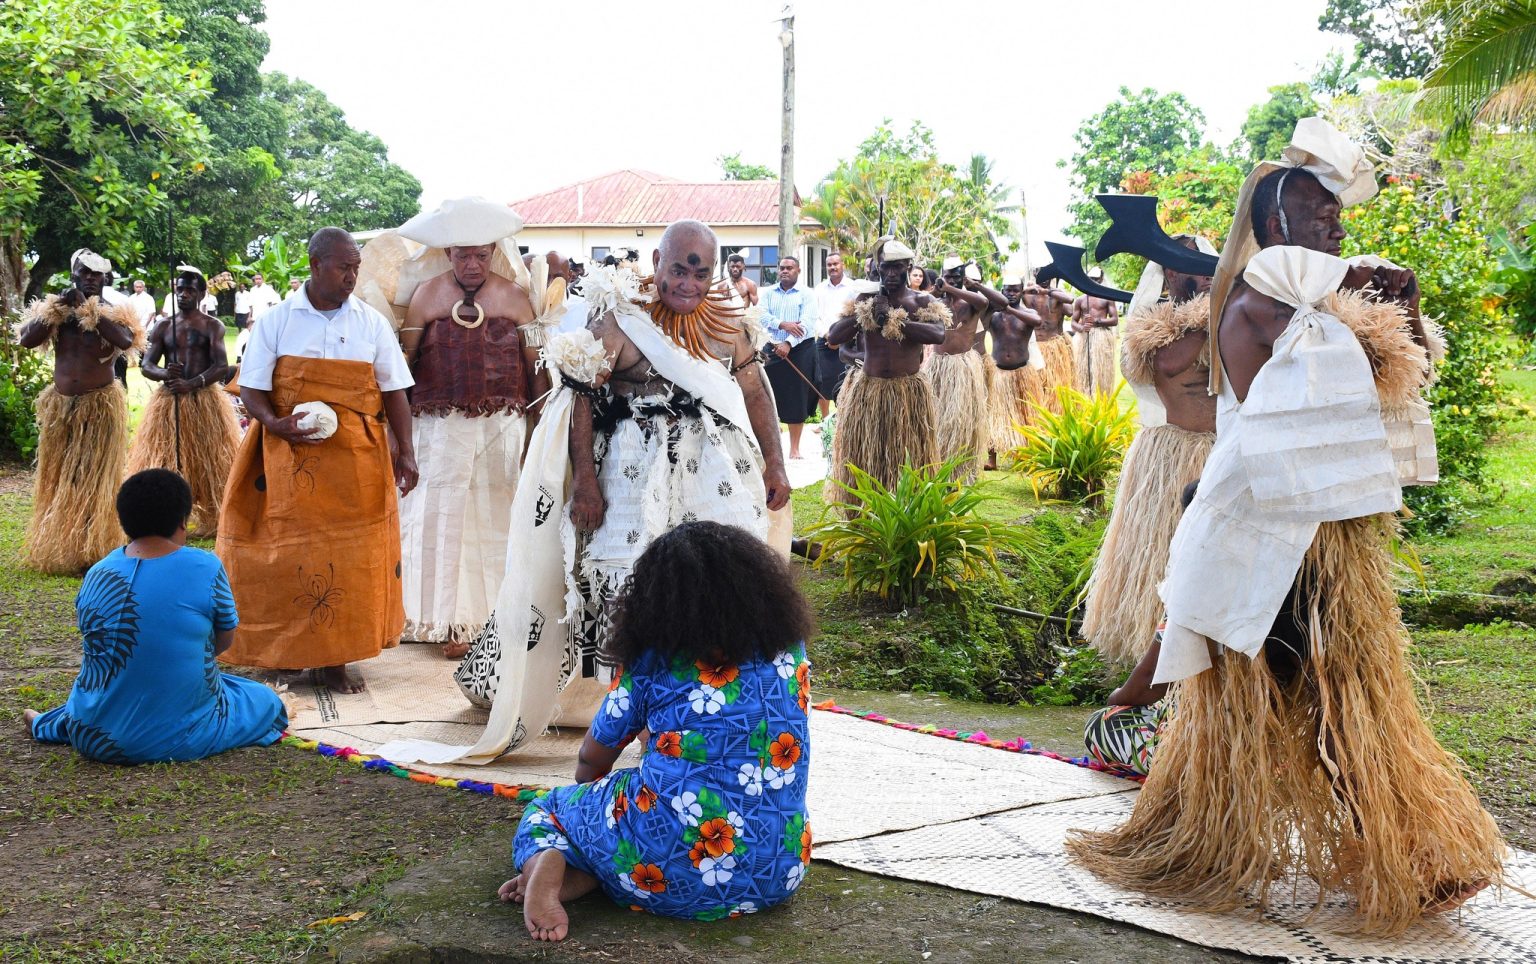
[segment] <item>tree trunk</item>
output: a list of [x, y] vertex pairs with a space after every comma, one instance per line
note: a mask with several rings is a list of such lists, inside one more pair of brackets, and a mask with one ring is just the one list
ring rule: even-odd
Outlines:
[[30, 273], [30, 277], [25, 286], [25, 297], [28, 302], [43, 296], [47, 282], [57, 272], [67, 270], [68, 264], [62, 257], [45, 253], [39, 253], [39, 259], [33, 266]]
[[0, 317], [8, 318], [19, 314], [26, 300], [25, 296], [30, 281], [24, 258], [25, 248], [20, 230], [6, 236], [0, 236]]

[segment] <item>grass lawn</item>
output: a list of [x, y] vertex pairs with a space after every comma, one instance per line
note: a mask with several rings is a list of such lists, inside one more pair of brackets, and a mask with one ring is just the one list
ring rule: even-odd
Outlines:
[[[279, 960], [342, 945], [345, 927], [306, 925], [337, 915], [366, 911], [366, 927], [410, 934], [431, 918], [513, 953], [524, 950], [520, 916], [487, 901], [501, 875], [520, 807], [502, 800], [414, 784], [289, 749], [243, 750], [201, 763], [120, 768], [85, 762], [65, 748], [37, 745], [24, 734], [20, 711], [62, 701], [80, 663], [72, 602], [79, 580], [35, 575], [17, 563], [30, 501], [26, 467], [0, 464], [0, 766], [6, 774], [0, 819], [0, 960]], [[793, 961], [804, 946], [773, 944], [781, 930], [820, 934], [829, 959], [865, 960], [933, 947], [974, 960], [1008, 960], [1009, 948], [1081, 931], [1061, 955], [1088, 962], [1154, 954], [1169, 962], [1209, 958], [1169, 941], [1129, 951], [1130, 928], [1104, 943], [1103, 923], [948, 891], [859, 875], [818, 864], [803, 895], [776, 915], [709, 927], [637, 918], [620, 910], [583, 904], [580, 922], [590, 935], [550, 954], [552, 960], [769, 958]], [[997, 728], [1008, 716], [996, 706], [1034, 698], [1041, 655], [1033, 624], [992, 612], [985, 601], [1043, 605], [1049, 586], [1012, 581], [965, 606], [896, 613], [846, 595], [834, 573], [807, 569], [806, 587], [820, 615], [823, 636], [812, 647], [818, 680], [851, 708], [878, 708], [922, 722]], [[1536, 848], [1536, 631], [1526, 624], [1494, 622], [1415, 632], [1414, 658], [1437, 735], [1466, 761], [1477, 788], [1514, 843]], [[1433, 590], [1511, 591], [1536, 572], [1536, 419], [1525, 418], [1507, 428], [1489, 451], [1498, 485], [1454, 534], [1416, 544]], [[1022, 478], [993, 477], [990, 517], [1010, 521], [1043, 513]], [[1070, 537], [1099, 525], [1074, 508], [1046, 507], [1040, 523], [1063, 533], [1062, 564], [1071, 565]], [[816, 486], [795, 492], [796, 526], [804, 530], [821, 510]], [[1521, 371], [1510, 378], [1527, 401], [1536, 401], [1536, 374]], [[1049, 726], [1071, 738], [1070, 711], [1051, 710]], [[428, 908], [423, 896], [455, 889], [452, 904]], [[1000, 956], [987, 956], [976, 943], [983, 935], [997, 942]], [[1030, 736], [1028, 711], [1012, 710], [1019, 732]], [[932, 696], [992, 701], [987, 706]], [[355, 945], [346, 959], [369, 958]]]

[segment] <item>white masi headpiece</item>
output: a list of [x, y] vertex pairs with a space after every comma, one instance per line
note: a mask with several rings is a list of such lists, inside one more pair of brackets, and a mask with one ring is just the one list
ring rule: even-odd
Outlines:
[[75, 271], [77, 267], [82, 266], [89, 270], [105, 274], [112, 272], [112, 264], [108, 259], [86, 248], [80, 248], [73, 253], [70, 260], [71, 274]]
[[898, 240], [893, 239], [885, 242], [880, 251], [880, 259], [881, 263], [892, 261], [915, 260], [915, 253], [907, 246]]

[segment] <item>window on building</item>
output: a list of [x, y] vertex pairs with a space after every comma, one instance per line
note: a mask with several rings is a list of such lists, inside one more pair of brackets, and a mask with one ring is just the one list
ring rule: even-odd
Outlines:
[[600, 265], [610, 252], [611, 248], [607, 246], [595, 246], [590, 249], [591, 253], [591, 259], [594, 264]]
[[731, 254], [741, 254], [745, 261], [744, 276], [761, 286], [777, 284], [779, 254], [777, 244], [768, 246], [722, 246], [720, 250], [720, 262], [723, 273], [726, 260]]

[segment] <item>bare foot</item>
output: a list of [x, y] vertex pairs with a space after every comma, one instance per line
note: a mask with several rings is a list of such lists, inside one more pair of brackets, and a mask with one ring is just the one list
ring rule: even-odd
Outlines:
[[1455, 881], [1442, 883], [1434, 889], [1434, 898], [1425, 908], [1425, 913], [1443, 913], [1455, 910], [1489, 885], [1488, 879], [1479, 879], [1474, 881], [1464, 882]]
[[525, 926], [533, 939], [541, 941], [560, 941], [566, 937], [569, 929], [569, 918], [560, 900], [566, 868], [564, 857], [559, 851], [551, 849], [543, 852], [526, 862], [524, 869], [527, 880], [524, 905]]
[[32, 730], [32, 726], [35, 719], [41, 715], [40, 711], [29, 709], [25, 709], [23, 715], [29, 734]]
[[798, 450], [791, 450], [789, 457], [789, 459], [797, 461], [802, 460], [802, 456]]
[[503, 902], [522, 903], [525, 897], [526, 881], [525, 875], [519, 874], [506, 882], [498, 889], [497, 896]]
[[360, 677], [348, 672], [347, 665], [343, 665], [320, 668], [312, 670], [316, 684], [324, 686], [339, 694], [354, 694], [362, 692], [365, 688], [365, 683]]
[[469, 652], [470, 646], [468, 642], [454, 641], [450, 641], [442, 644], [442, 653], [445, 658], [451, 660], [460, 660]]

